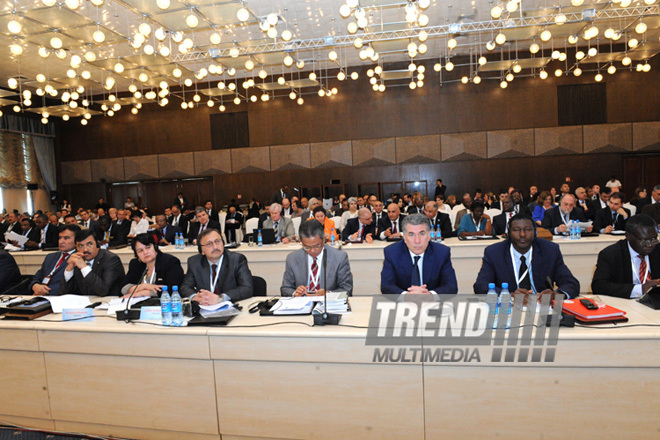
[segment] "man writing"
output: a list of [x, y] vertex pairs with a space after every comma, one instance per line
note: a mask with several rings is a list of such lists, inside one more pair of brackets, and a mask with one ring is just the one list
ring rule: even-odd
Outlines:
[[322, 224], [317, 221], [308, 221], [300, 225], [299, 232], [302, 245], [302, 249], [289, 254], [286, 259], [286, 266], [280, 290], [282, 296], [302, 296], [306, 295], [323, 296], [327, 290], [332, 291], [340, 290], [352, 295], [353, 279], [347, 254], [343, 251], [335, 249], [330, 246], [324, 246], [324, 229]]
[[[582, 209], [575, 207], [575, 197], [570, 194], [565, 194], [561, 197], [559, 206], [556, 206], [545, 211], [542, 223], [542, 227], [551, 231], [553, 235], [567, 234], [569, 231], [569, 225], [571, 221], [576, 220], [580, 222], [587, 222], [586, 218]], [[591, 232], [594, 226], [589, 226], [586, 231]]]
[[630, 216], [630, 211], [622, 206], [623, 204], [621, 193], [616, 192], [610, 195], [608, 202], [608, 207], [595, 211], [594, 228], [602, 234], [609, 234], [615, 231], [624, 231], [626, 222]]

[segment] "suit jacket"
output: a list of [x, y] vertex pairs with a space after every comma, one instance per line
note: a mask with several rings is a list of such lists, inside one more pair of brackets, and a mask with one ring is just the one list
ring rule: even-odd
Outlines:
[[406, 210], [406, 214], [410, 215], [411, 214], [422, 213], [423, 215], [424, 211], [424, 206], [418, 209], [418, 207], [414, 205], [409, 205]]
[[124, 276], [124, 268], [119, 257], [111, 252], [101, 249], [94, 261], [91, 272], [85, 278], [77, 267], [73, 268], [74, 273], [73, 277], [67, 282], [62, 278], [60, 286], [60, 291], [62, 295], [67, 294], [77, 294], [93, 296], [119, 296], [121, 289]]
[[652, 203], [651, 196], [652, 195], [648, 195], [647, 197], [640, 199], [639, 199], [635, 202], [631, 201], [631, 203], [637, 206], [637, 213], [640, 213], [643, 208], [648, 205]]
[[[281, 217], [279, 222], [278, 233], [280, 239], [285, 238], [293, 239], [295, 235], [295, 229], [291, 220], [291, 219], [285, 217]], [[272, 229], [274, 223], [270, 217], [264, 221], [263, 226], [264, 229]]]
[[[243, 214], [237, 211], [234, 215], [233, 219], [228, 212], [225, 219], [225, 230], [230, 229], [237, 229], [241, 227], [243, 223]], [[227, 223], [229, 222], [227, 221], [232, 219], [237, 220], [237, 223]]]
[[[34, 226], [27, 233], [28, 240], [33, 241], [37, 243], [39, 243], [41, 238], [41, 231], [38, 227]], [[25, 235], [25, 234], [21, 229], [20, 235]]]
[[[29, 285], [29, 291], [32, 292], [32, 289], [35, 284], [42, 284], [43, 279], [50, 274], [57, 264], [63, 252], [59, 251], [48, 254], [45, 258], [39, 270], [37, 271]], [[66, 269], [68, 257], [57, 269], [52, 275], [47, 287], [51, 289], [49, 293], [50, 296], [56, 296], [60, 294], [60, 289], [65, 269]]]
[[187, 198], [182, 196], [183, 202], [182, 204], [178, 197], [175, 197], [173, 203], [173, 205], [175, 205], [179, 207], [183, 211], [188, 205]]
[[274, 193], [272, 197], [272, 203], [277, 203], [281, 204], [283, 199], [284, 198], [286, 198], [291, 199], [291, 195], [290, 192], [285, 192], [284, 196], [283, 198], [282, 196], [281, 189], [277, 189]]
[[265, 213], [260, 214], [258, 222], [257, 229], [262, 229], [265, 227], [263, 226], [265, 221], [270, 218], [268, 212], [263, 212]]
[[[543, 239], [535, 238], [532, 245], [532, 261], [531, 272], [533, 284], [539, 292], [546, 289], [545, 279], [548, 275], [556, 284], [560, 290], [567, 293], [572, 299], [580, 294], [580, 283], [572, 274], [564, 262], [559, 246], [555, 243]], [[509, 239], [489, 246], [485, 249], [481, 268], [473, 287], [475, 294], [487, 294], [489, 283], [495, 283], [497, 291], [501, 290], [501, 283], [508, 283], [511, 293], [518, 288], [510, 252], [511, 241]]]
[[[189, 242], [191, 243], [196, 240], [199, 234], [200, 226], [201, 226], [199, 222], [192, 222], [189, 227], [189, 231], [188, 236]], [[221, 235], [221, 227], [219, 223], [213, 220], [209, 220], [208, 225], [207, 223], [206, 229], [216, 229]]]
[[649, 216], [653, 218], [656, 222], [656, 223], [660, 223], [660, 203], [656, 203], [654, 204], [648, 203], [650, 204], [645, 205], [641, 211], [641, 213]]
[[[388, 229], [392, 229], [392, 222], [386, 214], [381, 220], [378, 226], [378, 238], [383, 240], [387, 239], [384, 236], [381, 238], [382, 233]], [[396, 226], [397, 232], [402, 232], [402, 222], [405, 216], [404, 214], [400, 214], [396, 221]]]
[[[156, 278], [153, 284], [163, 285], [167, 285], [171, 292], [172, 286], [180, 286], [184, 278], [184, 273], [180, 262], [178, 258], [172, 255], [159, 252], [156, 257], [155, 268]], [[146, 268], [146, 264], [142, 262], [137, 258], [130, 260], [128, 272], [122, 281], [122, 286], [129, 284], [135, 285], [141, 281], [141, 277]]]
[[494, 236], [498, 236], [507, 233], [507, 218], [508, 214], [515, 215], [512, 211], [511, 213], [506, 212], [502, 212], [502, 213], [492, 218], [493, 234]]
[[449, 215], [445, 213], [438, 212], [435, 218], [429, 221], [430, 225], [434, 225], [440, 229], [443, 238], [447, 238], [452, 236], [452, 230], [451, 221]]
[[[630, 298], [634, 286], [633, 281], [631, 256], [628, 247], [628, 243], [625, 239], [617, 242], [603, 249], [599, 253], [591, 287], [594, 294], [601, 294], [625, 298]], [[650, 272], [653, 279], [660, 277], [660, 246], [656, 246], [649, 256]]]
[[[612, 225], [612, 217], [610, 208], [606, 207], [597, 211], [596, 212], [594, 220], [593, 227], [594, 232], [599, 232], [603, 229], [609, 225]], [[630, 218], [631, 213], [627, 208], [624, 209], [628, 216], [625, 220], [621, 215], [617, 215], [616, 223], [613, 225], [615, 230], [625, 230], [625, 225], [628, 218]]]
[[597, 199], [588, 201], [587, 205], [592, 212], [594, 217], [596, 212], [602, 209], [607, 207], [607, 203], [605, 203], [605, 207], [601, 206], [601, 199], [598, 197]]
[[111, 238], [108, 245], [112, 246], [123, 245], [128, 243], [128, 239], [127, 237], [130, 231], [131, 225], [131, 221], [124, 219], [120, 226], [117, 221], [112, 221], [111, 232]]
[[[584, 201], [584, 206], [582, 205], [580, 201], [576, 201], [576, 207], [577, 207], [581, 208], [584, 212], [586, 218], [593, 221], [595, 216], [595, 212], [597, 212], [592, 209], [592, 206], [591, 201], [587, 199], [587, 200]], [[598, 210], [602, 209], [599, 204], [598, 209]]]
[[[321, 289], [347, 291], [349, 296], [352, 295], [353, 283], [353, 278], [350, 267], [348, 256], [344, 251], [335, 249], [326, 245], [324, 257], [319, 274], [319, 285]], [[309, 267], [307, 258], [307, 254], [304, 250], [300, 249], [288, 254], [286, 260], [286, 265], [280, 290], [282, 296], [292, 296], [298, 286], [302, 285], [309, 286]], [[326, 273], [323, 272], [324, 268], [325, 265]]]
[[[179, 217], [179, 220], [177, 226], [180, 228], [184, 235], [187, 235], [188, 231], [188, 226], [189, 222], [185, 215], [182, 212]], [[168, 222], [173, 225], [174, 225], [174, 217], [172, 217], [171, 221]], [[129, 223], [129, 230], [130, 228], [130, 221]]]
[[0, 250], [0, 293], [3, 293], [21, 281], [21, 275], [20, 270], [13, 256], [4, 250]]
[[519, 214], [520, 213], [525, 214], [531, 216], [531, 212], [526, 204], [522, 203], [520, 204], [514, 204], [514, 213], [515, 211], [516, 206]]
[[[209, 216], [210, 219], [213, 220], [217, 222], [219, 222], [219, 214], [217, 210], [213, 209], [212, 208], [209, 214], [208, 214]], [[208, 213], [208, 210], [207, 212]]]
[[10, 223], [7, 228], [6, 232], [14, 232], [20, 235], [22, 235], [22, 230], [20, 222], [15, 222], [13, 225], [13, 227]]
[[[348, 220], [344, 229], [342, 232], [342, 240], [347, 241], [349, 236], [359, 231], [360, 226], [358, 217]], [[375, 227], [373, 223], [364, 226], [362, 237], [364, 239], [370, 232], [375, 240]]]
[[[422, 284], [426, 284], [428, 291], [434, 291], [438, 294], [457, 294], [458, 288], [455, 273], [451, 261], [450, 250], [447, 246], [434, 242], [430, 242], [424, 254], [423, 266], [422, 270], [423, 274]], [[399, 294], [406, 291], [411, 285], [411, 277], [413, 265], [413, 260], [404, 241], [400, 241], [387, 246], [384, 250], [384, 262], [381, 274], [381, 293], [386, 294]]]
[[387, 218], [387, 212], [388, 211], [385, 210], [381, 211], [380, 219], [376, 220], [376, 214], [374, 211], [372, 214], [372, 224], [375, 226], [376, 234], [380, 234], [380, 231], [379, 226], [380, 222], [383, 218]]
[[[218, 277], [218, 283], [220, 292], [229, 296], [232, 301], [236, 301], [252, 297], [253, 293], [252, 275], [248, 267], [246, 258], [243, 254], [233, 253], [225, 248], [223, 255], [224, 256]], [[211, 265], [204, 255], [200, 254], [189, 258], [187, 263], [188, 267], [187, 271], [180, 289], [181, 295], [187, 297], [193, 295], [200, 289], [210, 290]]]
[[[542, 227], [549, 230], [554, 234], [554, 229], [562, 224], [563, 224], [560, 208], [558, 205], [545, 211], [544, 216], [542, 222]], [[574, 208], [569, 215], [569, 220], [578, 220], [581, 222], [585, 222], [586, 218], [582, 209], [578, 208]]]
[[176, 226], [168, 225], [163, 229], [159, 229], [155, 230], [156, 235], [159, 241], [164, 238], [168, 243], [173, 244], [175, 240], [175, 235], [182, 232], [181, 228]]

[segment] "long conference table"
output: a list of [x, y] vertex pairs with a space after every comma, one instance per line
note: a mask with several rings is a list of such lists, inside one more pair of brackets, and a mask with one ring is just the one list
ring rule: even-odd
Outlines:
[[247, 313], [247, 308], [226, 327], [166, 327], [136, 323], [128, 324], [100, 315], [90, 322], [61, 322], [60, 315], [49, 315], [33, 321], [0, 321], [0, 366], [4, 391], [0, 395], [0, 422], [40, 429], [139, 439], [378, 439], [562, 439], [570, 438], [657, 439], [660, 428], [657, 405], [660, 400], [660, 313], [631, 300], [604, 298], [611, 305], [627, 310], [630, 325], [560, 328], [554, 362], [462, 362], [454, 363], [415, 361], [394, 363], [374, 362], [374, 347], [365, 345], [372, 297], [352, 297], [352, 312], [342, 318], [339, 326], [311, 328], [312, 316], [264, 317]]
[[[585, 237], [578, 240], [572, 240], [562, 237], [556, 237], [553, 241], [560, 246], [565, 262], [580, 283], [581, 291], [589, 293], [598, 253], [605, 247], [621, 239], [621, 236], [601, 235], [597, 237]], [[375, 240], [372, 244], [348, 244], [341, 248], [348, 254], [354, 281], [354, 296], [367, 295], [379, 290], [380, 274], [384, 258], [382, 249], [391, 243]], [[268, 295], [278, 296], [285, 267], [286, 256], [291, 252], [301, 248], [299, 243], [288, 244], [266, 245], [262, 247], [250, 247], [246, 243], [234, 250], [245, 255], [252, 274], [266, 279]], [[452, 265], [455, 269], [460, 293], [473, 294], [473, 284], [480, 268], [485, 247], [496, 242], [496, 240], [460, 240], [456, 238], [448, 238], [442, 242], [451, 248]], [[39, 269], [45, 256], [43, 251], [14, 252], [13, 254], [23, 274], [35, 274]], [[184, 250], [176, 250], [171, 246], [161, 247], [163, 251], [179, 257], [185, 271], [187, 267], [187, 259], [198, 252], [196, 246], [189, 246]], [[135, 257], [130, 247], [111, 251], [120, 257], [127, 271], [130, 260]]]

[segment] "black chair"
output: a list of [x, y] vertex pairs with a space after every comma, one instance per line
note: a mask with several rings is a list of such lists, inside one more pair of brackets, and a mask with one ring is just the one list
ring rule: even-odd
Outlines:
[[21, 275], [21, 281], [13, 286], [8, 287], [5, 291], [0, 293], [6, 295], [30, 295], [34, 294], [29, 290], [29, 285], [33, 279], [33, 275]]
[[267, 296], [267, 284], [264, 278], [257, 276], [252, 275], [253, 289], [253, 296]]

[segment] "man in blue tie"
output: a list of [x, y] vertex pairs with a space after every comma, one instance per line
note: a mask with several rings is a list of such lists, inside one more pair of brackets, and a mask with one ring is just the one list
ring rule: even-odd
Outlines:
[[404, 240], [393, 244], [384, 249], [384, 262], [381, 274], [381, 293], [388, 294], [456, 294], [458, 290], [457, 282], [450, 255], [450, 250], [447, 246], [430, 241], [430, 226], [427, 217], [422, 214], [412, 214], [405, 217], [402, 223], [403, 234]]

